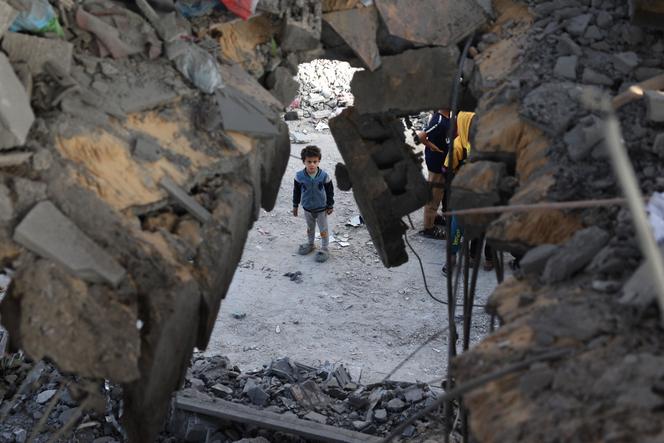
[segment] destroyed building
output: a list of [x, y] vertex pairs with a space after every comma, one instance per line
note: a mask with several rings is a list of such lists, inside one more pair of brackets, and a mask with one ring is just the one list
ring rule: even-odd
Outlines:
[[[455, 102], [476, 113], [470, 158], [451, 183], [450, 209], [497, 208], [458, 215], [469, 236], [484, 237], [497, 250], [520, 257], [520, 269], [499, 284], [486, 308], [501, 325], [478, 345], [454, 358], [449, 376], [459, 387], [490, 377], [462, 395], [467, 437], [477, 441], [664, 441], [664, 396], [661, 285], [651, 266], [661, 266], [652, 234], [643, 233], [643, 203], [650, 199], [650, 217], [656, 217], [664, 186], [664, 5], [658, 0], [419, 0], [278, 0], [240, 1], [0, 0], [0, 264], [13, 272], [0, 312], [11, 350], [21, 350], [34, 361], [45, 359], [75, 379], [88, 405], [99, 404], [99, 386], [105, 379], [121, 387], [123, 406], [122, 426], [131, 442], [154, 441], [164, 425], [174, 391], [181, 388], [194, 348], [204, 349], [242, 253], [247, 234], [261, 209], [272, 210], [291, 149], [288, 128], [281, 117], [297, 94], [297, 65], [316, 59], [346, 60], [358, 69], [351, 82], [352, 104], [328, 122], [343, 158], [336, 181], [352, 190], [382, 263], [391, 268], [408, 261], [403, 218], [422, 207], [430, 196], [419, 159], [405, 141], [402, 118]], [[442, 438], [444, 426], [428, 437]], [[506, 265], [499, 260], [498, 279]], [[450, 343], [460, 337], [452, 328]]]

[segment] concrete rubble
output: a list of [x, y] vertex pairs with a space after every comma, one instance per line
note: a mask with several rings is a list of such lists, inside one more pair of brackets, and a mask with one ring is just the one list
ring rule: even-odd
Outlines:
[[[259, 1], [254, 15], [243, 21], [223, 7], [189, 19], [162, 2], [137, 1], [137, 9], [116, 0], [86, 0], [56, 8], [64, 37], [8, 31], [17, 13], [13, 2], [0, 1], [0, 261], [13, 274], [0, 308], [12, 351], [19, 349], [36, 362], [47, 357], [59, 370], [73, 374], [68, 391], [58, 396], [63, 380], [49, 364], [11, 360], [6, 365], [16, 371], [0, 379], [0, 408], [10, 408], [10, 422], [0, 424], [0, 441], [21, 442], [51, 401], [56, 407], [46, 420], [49, 433], [75, 419], [83, 423], [73, 431], [80, 441], [147, 441], [158, 438], [174, 391], [200, 398], [216, 398], [381, 436], [436, 397], [427, 386], [390, 382], [362, 387], [339, 368], [308, 368], [282, 359], [254, 374], [243, 374], [222, 358], [196, 359], [187, 374], [194, 347], [205, 348], [249, 231], [262, 209], [273, 210], [292, 141], [308, 144], [308, 133], [290, 133], [281, 117], [309, 119], [321, 132], [329, 127], [345, 160], [336, 168], [344, 189], [352, 189], [381, 260], [388, 267], [407, 262], [402, 219], [430, 199], [419, 157], [406, 142], [401, 118], [449, 105], [463, 40], [475, 34], [463, 73], [461, 108], [476, 111], [470, 159], [452, 183], [452, 209], [608, 198], [620, 195], [604, 146], [604, 115], [588, 107], [587, 98], [598, 91], [611, 98], [664, 71], [663, 11], [646, 0], [407, 1], [303, 0]], [[454, 361], [454, 376], [459, 384], [540, 351], [568, 347], [574, 353], [560, 362], [543, 363], [481, 387], [466, 397], [471, 438], [481, 441], [662, 441], [661, 326], [629, 213], [617, 206], [580, 210], [545, 209], [462, 218], [469, 238], [483, 232], [491, 246], [521, 258], [522, 267], [496, 289], [487, 308], [503, 325], [485, 341]], [[663, 102], [660, 88], [616, 109], [625, 145], [645, 196], [664, 191]], [[184, 441], [259, 439], [284, 442], [280, 435], [213, 423], [202, 417], [181, 414], [169, 424]], [[403, 431], [408, 436], [441, 430], [419, 422]], [[322, 58], [350, 62], [342, 67]]]
[[[344, 366], [326, 363], [318, 367], [312, 367], [295, 362], [286, 357], [274, 360], [261, 370], [244, 372], [221, 356], [209, 357], [195, 356], [187, 373], [184, 388], [178, 395], [194, 399], [209, 400], [219, 399], [249, 406], [255, 409], [281, 414], [285, 417], [295, 417], [314, 422], [380, 436], [386, 435], [404, 419], [435, 401], [437, 394], [426, 384], [388, 381], [366, 385], [354, 381]], [[203, 415], [175, 409], [168, 426], [169, 433], [180, 441], [197, 441], [196, 436], [202, 433], [209, 436], [210, 441], [226, 441], [243, 437], [261, 437], [273, 442], [294, 439], [298, 441], [296, 436], [264, 430], [255, 430], [241, 423], [226, 423]], [[417, 423], [417, 433], [427, 430], [429, 424], [426, 420]]]

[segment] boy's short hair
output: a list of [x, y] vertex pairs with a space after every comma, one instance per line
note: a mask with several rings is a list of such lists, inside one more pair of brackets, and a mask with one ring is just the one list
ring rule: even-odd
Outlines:
[[321, 150], [320, 148], [314, 145], [309, 145], [302, 149], [301, 154], [301, 158], [304, 163], [306, 157], [316, 157], [320, 160], [322, 159], [322, 155]]

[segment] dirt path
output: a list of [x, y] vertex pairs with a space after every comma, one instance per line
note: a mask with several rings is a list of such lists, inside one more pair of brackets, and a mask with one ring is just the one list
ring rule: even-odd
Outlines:
[[[290, 214], [292, 179], [303, 163], [292, 157], [281, 185], [277, 206], [271, 213], [263, 212], [250, 233], [241, 262], [220, 312], [207, 354], [224, 354], [245, 371], [269, 363], [272, 358], [287, 356], [302, 363], [315, 365], [325, 361], [344, 363], [356, 379], [361, 371], [363, 383], [379, 380], [429, 337], [447, 325], [446, 306], [436, 303], [426, 294], [418, 262], [412, 254], [408, 263], [398, 268], [387, 269], [382, 266], [372, 245], [366, 228], [345, 226], [348, 220], [359, 213], [351, 192], [335, 191], [335, 211], [329, 222], [335, 238], [346, 240], [351, 245], [344, 247], [335, 242], [331, 243], [331, 258], [326, 264], [315, 263], [313, 256], [298, 256], [296, 247], [305, 240], [305, 223], [302, 217], [295, 218]], [[447, 334], [444, 334], [423, 349], [391, 378], [397, 380], [426, 381], [443, 376], [446, 363]], [[444, 242], [421, 238], [415, 231], [409, 231], [410, 242], [421, 257], [433, 295], [446, 299], [441, 271]], [[342, 159], [331, 135], [311, 132], [308, 137], [323, 150], [322, 167], [333, 174], [335, 164]], [[478, 283], [477, 303], [483, 303], [495, 286], [495, 274], [481, 270]], [[488, 316], [478, 309], [472, 337], [476, 343], [488, 330]], [[302, 271], [302, 283], [292, 282], [284, 273]], [[292, 154], [298, 157], [303, 144], [292, 144]], [[421, 211], [413, 217], [416, 228], [421, 229]], [[305, 127], [305, 122], [294, 122], [290, 131]], [[232, 314], [247, 314], [243, 319], [236, 319]], [[462, 310], [458, 309], [457, 320], [460, 324]]]

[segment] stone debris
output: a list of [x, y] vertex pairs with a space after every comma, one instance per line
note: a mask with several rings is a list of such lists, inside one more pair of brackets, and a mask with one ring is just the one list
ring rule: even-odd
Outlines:
[[204, 224], [208, 222], [212, 219], [211, 213], [201, 205], [183, 189], [176, 184], [171, 178], [166, 176], [160, 181], [160, 185], [167, 191], [170, 196], [174, 199], [199, 221]]
[[389, 34], [407, 41], [427, 46], [452, 46], [460, 42], [486, 23], [487, 18], [484, 10], [476, 0], [467, 0], [462, 3], [451, 0], [421, 0], [415, 3], [407, 0], [376, 0], [375, 2]]
[[[427, 110], [437, 109], [448, 104], [451, 96], [452, 81], [444, 81], [440, 79], [450, 79], [455, 76], [459, 51], [454, 47], [445, 48], [435, 47], [406, 51], [398, 55], [382, 57], [381, 69], [374, 71], [361, 71], [356, 73], [351, 83], [351, 89], [355, 99], [355, 106], [360, 114], [393, 112], [402, 115], [408, 115]], [[403, 69], [408, 66], [408, 70]]]
[[325, 111], [328, 116], [337, 109], [353, 105], [354, 101], [350, 87], [351, 79], [358, 68], [352, 68], [347, 62], [338, 62], [331, 60], [316, 60], [299, 66], [297, 77], [299, 88], [298, 96], [291, 105], [290, 109], [296, 112], [302, 112], [302, 117], [317, 119], [313, 113]]
[[16, 228], [14, 234], [14, 240], [27, 248], [44, 257], [54, 260], [81, 278], [90, 282], [107, 283], [115, 287], [119, 285], [125, 277], [126, 273], [117, 261], [95, 243], [49, 201], [38, 203], [19, 224]]
[[46, 62], [50, 62], [56, 65], [64, 72], [69, 74], [71, 70], [73, 51], [73, 44], [68, 42], [54, 39], [37, 37], [18, 33], [10, 32], [5, 34], [2, 40], [2, 49], [9, 55], [9, 60], [13, 63], [25, 62], [33, 76], [45, 72], [45, 66]]
[[647, 108], [647, 117], [649, 121], [661, 123], [664, 122], [664, 92], [660, 91], [646, 91], [645, 96]]
[[[327, 363], [319, 367], [313, 367], [294, 362], [287, 358], [275, 359], [261, 370], [242, 373], [238, 367], [232, 367], [228, 359], [221, 356], [210, 357], [194, 356], [186, 377], [184, 393], [195, 395], [192, 390], [201, 380], [206, 384], [202, 395], [242, 404], [287, 416], [291, 415], [314, 422], [381, 436], [385, 435], [407, 417], [422, 409], [437, 397], [428, 385], [387, 381], [366, 386], [353, 381], [344, 366]], [[168, 428], [178, 430], [175, 435], [183, 439], [192, 423], [199, 423], [200, 417], [189, 413], [176, 414]], [[211, 435], [228, 437], [231, 428], [223, 426], [221, 422], [206, 426]], [[264, 434], [271, 441], [279, 441], [275, 435]]]
[[30, 106], [30, 100], [23, 86], [17, 77], [7, 57], [2, 53], [0, 53], [0, 150], [22, 145], [24, 144], [35, 117]]
[[19, 12], [3, 0], [0, 3], [0, 38], [3, 36], [15, 19]]
[[364, 66], [371, 71], [378, 69], [381, 65], [381, 61], [378, 46], [376, 42], [376, 37], [379, 25], [379, 20], [376, 8], [372, 7], [358, 8], [332, 12], [323, 15], [323, 20], [337, 33], [359, 58]]

